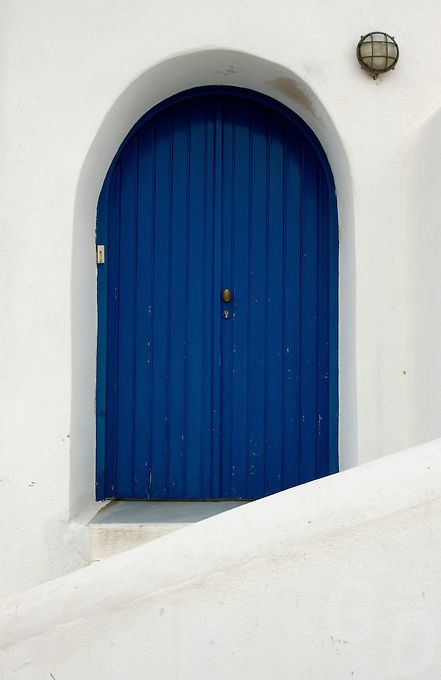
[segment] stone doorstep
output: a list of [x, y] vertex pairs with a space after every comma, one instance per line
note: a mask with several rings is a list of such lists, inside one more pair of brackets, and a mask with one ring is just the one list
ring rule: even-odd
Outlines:
[[101, 560], [144, 543], [150, 541], [199, 521], [242, 505], [245, 501], [113, 501], [97, 513], [88, 526], [91, 561]]

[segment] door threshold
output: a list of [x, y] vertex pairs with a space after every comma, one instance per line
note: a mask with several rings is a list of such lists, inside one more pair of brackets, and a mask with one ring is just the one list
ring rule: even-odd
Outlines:
[[190, 525], [242, 505], [249, 501], [233, 501], [229, 500], [207, 501], [126, 501], [117, 500], [110, 503], [98, 512], [88, 525], [90, 544], [91, 561], [101, 560]]

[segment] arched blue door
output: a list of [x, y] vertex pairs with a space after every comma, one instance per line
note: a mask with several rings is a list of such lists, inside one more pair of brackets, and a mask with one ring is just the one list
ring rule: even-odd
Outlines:
[[245, 90], [213, 87], [194, 90], [174, 97], [147, 114], [126, 138], [113, 162], [101, 192], [98, 209], [97, 244], [105, 244], [106, 262], [98, 267], [97, 498], [182, 499], [255, 499], [333, 472], [337, 470], [337, 319], [338, 235], [334, 185], [326, 158], [314, 135], [292, 112], [270, 99]]

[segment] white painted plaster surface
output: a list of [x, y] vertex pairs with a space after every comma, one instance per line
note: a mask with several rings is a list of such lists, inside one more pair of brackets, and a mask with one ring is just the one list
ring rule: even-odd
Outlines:
[[441, 557], [441, 440], [433, 442], [267, 498], [221, 514], [11, 598], [0, 604], [0, 677], [10, 680], [43, 680], [52, 676], [57, 680], [90, 680], [100, 676], [111, 680], [233, 678], [324, 680], [390, 678], [438, 680], [441, 670], [441, 592], [438, 567]]
[[[94, 515], [96, 292], [94, 232], [97, 197], [109, 163], [131, 125], [152, 105], [182, 88], [215, 83], [250, 87], [274, 96], [301, 114], [323, 142], [336, 179], [340, 227], [340, 462], [343, 469], [404, 447], [407, 438], [418, 443], [439, 433], [439, 386], [438, 373], [441, 324], [430, 325], [431, 311], [436, 304], [438, 215], [435, 196], [430, 211], [426, 204], [425, 179], [439, 167], [432, 147], [438, 126], [424, 134], [424, 124], [441, 106], [439, 43], [440, 7], [436, 0], [375, 2], [346, 0], [297, 2], [257, 0], [190, 0], [183, 4], [173, 0], [96, 0], [79, 2], [4, 0], [0, 9], [2, 113], [0, 136], [1, 237], [0, 258], [0, 465], [0, 593], [10, 593], [57, 576], [88, 562], [83, 525], [70, 518]], [[396, 35], [402, 53], [396, 71], [374, 82], [361, 72], [353, 55], [359, 35], [377, 27]], [[420, 131], [431, 162], [409, 151]], [[427, 216], [423, 243], [418, 232], [422, 213]], [[418, 266], [408, 266], [413, 247], [419, 252]], [[414, 334], [419, 323], [429, 341]], [[415, 173], [420, 179], [421, 192], [414, 183]]]
[[407, 413], [408, 441], [412, 444], [441, 436], [441, 214], [441, 111], [438, 111], [416, 130], [409, 145], [407, 208], [408, 274], [408, 317], [407, 321], [409, 349], [408, 354], [408, 386]]

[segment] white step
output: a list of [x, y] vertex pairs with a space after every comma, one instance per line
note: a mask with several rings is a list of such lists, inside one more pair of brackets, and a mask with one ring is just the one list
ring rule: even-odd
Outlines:
[[134, 547], [207, 518], [226, 511], [243, 504], [243, 501], [113, 501], [101, 510], [91, 521], [88, 526], [90, 545], [90, 556], [92, 561], [100, 560]]

